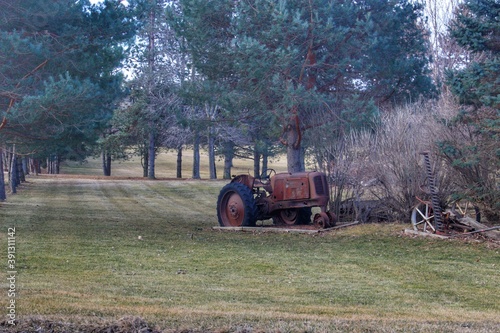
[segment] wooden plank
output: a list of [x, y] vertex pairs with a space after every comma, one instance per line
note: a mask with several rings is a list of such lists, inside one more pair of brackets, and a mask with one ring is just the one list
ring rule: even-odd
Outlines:
[[355, 221], [351, 223], [348, 223], [337, 225], [333, 227], [323, 229], [319, 229], [319, 232], [325, 232], [340, 229], [342, 228], [351, 226], [359, 224], [359, 221]]
[[337, 230], [342, 228], [359, 224], [356, 220], [355, 222], [338, 225], [334, 227], [322, 229], [311, 229], [289, 228], [282, 228], [261, 226], [251, 227], [227, 227], [215, 226], [211, 228], [215, 230], [228, 231], [232, 231], [255, 232], [264, 232], [287, 233], [294, 233], [313, 234], [332, 231]]
[[404, 232], [406, 234], [416, 235], [418, 236], [443, 239], [447, 239], [450, 237], [442, 235], [441, 235], [425, 232], [418, 231], [411, 229], [405, 229]]
[[319, 229], [313, 230], [286, 228], [262, 227], [227, 227], [215, 226], [211, 228], [215, 230], [228, 231], [232, 231], [255, 232], [265, 232], [288, 233], [301, 233], [310, 234], [319, 233], [320, 231]]

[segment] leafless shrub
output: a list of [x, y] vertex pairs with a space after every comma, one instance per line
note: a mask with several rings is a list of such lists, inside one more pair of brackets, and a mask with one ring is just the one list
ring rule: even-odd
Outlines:
[[376, 139], [372, 149], [372, 154], [370, 159], [372, 171], [377, 180], [376, 186], [370, 187], [370, 194], [380, 200], [382, 205], [389, 211], [392, 218], [399, 220], [407, 220], [418, 197], [424, 196], [426, 191], [422, 188], [426, 182], [426, 174], [424, 169], [422, 151], [430, 151], [431, 159], [434, 163], [434, 171], [441, 191], [446, 192], [448, 188], [446, 174], [441, 163], [433, 152], [436, 124], [433, 110], [429, 110], [423, 105], [416, 104], [401, 108], [383, 116], [380, 125], [375, 134]]
[[[332, 198], [331, 209], [342, 216], [349, 211], [353, 218], [361, 221], [376, 220], [408, 220], [417, 198], [428, 199], [425, 187], [427, 182], [421, 153], [429, 150], [433, 166], [433, 170], [444, 206], [452, 189], [453, 180], [445, 164], [436, 153], [434, 142], [441, 134], [438, 113], [442, 111], [436, 103], [418, 103], [405, 106], [383, 114], [378, 125], [371, 131], [359, 131], [317, 146], [315, 150], [315, 163], [317, 168], [328, 173], [332, 184]], [[439, 105], [444, 110], [449, 106]]]

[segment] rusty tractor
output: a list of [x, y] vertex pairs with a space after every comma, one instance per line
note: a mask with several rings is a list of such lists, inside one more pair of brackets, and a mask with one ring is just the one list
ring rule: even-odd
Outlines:
[[335, 215], [326, 209], [329, 202], [329, 188], [325, 174], [320, 172], [277, 173], [271, 168], [265, 176], [258, 178], [247, 175], [239, 175], [234, 177], [231, 182], [222, 188], [218, 197], [217, 206], [217, 213], [220, 226], [225, 227], [250, 227], [255, 226], [257, 220], [265, 220], [272, 219], [274, 225], [300, 225], [311, 224], [312, 207], [318, 207], [322, 210], [313, 217], [314, 225], [320, 228], [334, 227], [336, 220]]

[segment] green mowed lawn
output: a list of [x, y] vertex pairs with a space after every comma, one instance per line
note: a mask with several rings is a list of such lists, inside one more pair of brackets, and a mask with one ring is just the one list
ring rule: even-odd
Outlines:
[[[256, 332], [496, 332], [500, 325], [500, 248], [495, 244], [481, 241], [439, 240], [408, 237], [401, 234], [406, 224], [369, 224], [318, 234], [226, 232], [212, 229], [217, 223], [215, 206], [218, 193], [225, 181], [85, 179], [39, 176], [32, 177], [0, 206], [2, 260], [6, 268], [7, 231], [10, 226], [16, 228], [16, 313], [21, 324], [34, 318], [70, 322], [112, 321], [125, 316], [138, 316], [162, 330], [175, 331]], [[2, 269], [0, 277], [4, 295], [0, 299], [0, 307], [7, 314], [7, 269]]]

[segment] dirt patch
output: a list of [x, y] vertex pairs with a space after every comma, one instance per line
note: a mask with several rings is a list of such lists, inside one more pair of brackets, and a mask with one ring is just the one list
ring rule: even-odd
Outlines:
[[307, 321], [299, 323], [288, 323], [280, 322], [279, 326], [274, 323], [268, 323], [267, 327], [256, 327], [250, 324], [237, 324], [220, 328], [175, 328], [161, 330], [155, 327], [151, 327], [146, 321], [139, 317], [131, 317], [107, 322], [103, 319], [94, 319], [91, 324], [89, 319], [82, 319], [83, 323], [77, 323], [60, 320], [36, 319], [32, 318], [25, 320], [13, 327], [6, 326], [6, 322], [0, 322], [0, 332], [25, 333], [256, 333], [271, 332], [275, 333], [282, 332], [330, 332], [335, 333], [376, 332], [415, 332], [426, 333], [441, 332], [446, 333], [497, 332], [498, 322], [436, 322], [420, 321], [416, 322], [396, 321], [377, 321], [333, 319], [325, 323], [319, 323], [317, 328]]
[[13, 326], [5, 321], [0, 323], [0, 331], [12, 333], [64, 333], [68, 332], [77, 333], [85, 333], [89, 332], [96, 333], [161, 333], [162, 331], [150, 326], [146, 321], [139, 317], [125, 317], [115, 321], [109, 321], [99, 320], [91, 322], [84, 320], [80, 323], [71, 322], [62, 320], [55, 320], [31, 318], [22, 320]]

